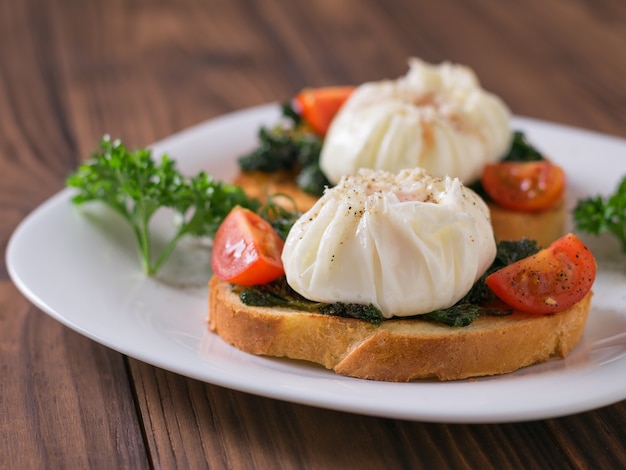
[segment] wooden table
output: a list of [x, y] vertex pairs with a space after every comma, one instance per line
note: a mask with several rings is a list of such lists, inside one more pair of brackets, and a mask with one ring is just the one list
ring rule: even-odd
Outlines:
[[[141, 1], [119, 0], [0, 0], [0, 240], [4, 249], [11, 233], [28, 213], [64, 186], [64, 178], [91, 152], [104, 132], [120, 137], [131, 146], [143, 146], [219, 114], [290, 97], [304, 86], [356, 83], [403, 75], [409, 55], [435, 62], [449, 60], [473, 66], [485, 87], [499, 95], [519, 114], [626, 137], [626, 6], [622, 0], [525, 0], [506, 3], [493, 0], [336, 1], [220, 0]], [[189, 379], [121, 355], [82, 336], [45, 315], [22, 296], [10, 280], [4, 260], [0, 267], [0, 467], [5, 468], [522, 468], [626, 468], [626, 402], [568, 417], [512, 424], [434, 424], [361, 416], [262, 398]]]

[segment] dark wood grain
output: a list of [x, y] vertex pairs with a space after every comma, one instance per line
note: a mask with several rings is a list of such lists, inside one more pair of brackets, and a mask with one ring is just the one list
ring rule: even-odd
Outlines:
[[599, 410], [547, 421], [546, 425], [552, 437], [574, 468], [626, 468], [626, 444], [625, 437], [626, 401], [617, 405], [603, 408]]
[[0, 294], [4, 300], [11, 296], [15, 301], [2, 303], [0, 339], [1, 362], [0, 399], [0, 435], [2, 439], [0, 447], [0, 468], [147, 468], [147, 457], [140, 426], [136, 419], [134, 403], [123, 357], [69, 330], [28, 304], [6, 280], [0, 284]]
[[[458, 425], [430, 424], [360, 416], [267, 399], [208, 385], [170, 373], [158, 370], [137, 361], [130, 361], [137, 386], [138, 401], [143, 414], [151, 417], [147, 433], [151, 448], [159, 449], [160, 462], [167, 468], [201, 468], [205, 465], [221, 468], [356, 468], [370, 469], [383, 468], [391, 462], [398, 462], [405, 468], [511, 468], [557, 467], [564, 462], [545, 425], [539, 422], [499, 425]], [[219, 449], [207, 448], [208, 444]]]
[[[473, 66], [484, 86], [500, 95], [516, 113], [625, 137], [626, 133], [626, 7], [622, 0], [525, 0], [516, 2], [445, 0], [350, 0], [284, 1], [274, 0], [88, 0], [0, 0], [0, 246], [5, 250], [11, 232], [28, 213], [63, 186], [65, 176], [90, 152], [104, 132], [121, 138], [132, 146], [143, 146], [209, 118], [254, 105], [287, 99], [303, 87], [393, 78], [405, 73], [407, 57], [414, 55], [433, 62], [449, 60]], [[11, 283], [4, 260], [0, 264], [0, 468], [626, 468], [626, 402], [568, 417], [533, 422], [490, 425], [433, 424], [361, 416], [271, 400], [195, 381], [124, 357], [60, 325], [27, 302]]]

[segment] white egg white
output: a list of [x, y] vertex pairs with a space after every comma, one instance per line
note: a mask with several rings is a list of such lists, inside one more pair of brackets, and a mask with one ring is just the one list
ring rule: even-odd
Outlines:
[[494, 260], [496, 247], [487, 207], [483, 201], [456, 178], [431, 176], [420, 167], [395, 174], [380, 170], [361, 170], [356, 175], [343, 177], [336, 186], [327, 190], [314, 206], [297, 221], [287, 237], [282, 256], [288, 284], [303, 296], [313, 301], [372, 304], [379, 308], [385, 317], [416, 315], [451, 306], [464, 296]]
[[321, 168], [332, 183], [336, 184], [344, 175], [354, 175], [360, 168], [383, 169], [394, 173], [406, 168], [421, 167], [434, 175], [459, 177], [463, 183], [470, 183], [478, 179], [485, 164], [498, 160], [506, 153], [511, 143], [512, 134], [509, 124], [511, 112], [499, 97], [484, 90], [472, 70], [464, 66], [447, 63], [432, 65], [414, 58], [409, 61], [410, 68], [407, 74], [399, 79], [365, 83], [358, 87], [342, 107], [333, 121], [326, 136], [320, 158]]

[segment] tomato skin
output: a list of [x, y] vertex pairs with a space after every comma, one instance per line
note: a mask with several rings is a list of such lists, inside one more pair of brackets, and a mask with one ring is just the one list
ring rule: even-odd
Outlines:
[[547, 161], [535, 161], [531, 162], [503, 162], [486, 165], [483, 170], [481, 181], [486, 192], [497, 204], [505, 208], [518, 211], [536, 211], [548, 209], [561, 200], [566, 184], [564, 172], [562, 168]]
[[247, 285], [263, 284], [276, 279], [284, 274], [281, 256], [284, 243], [268, 222], [252, 211], [241, 207], [235, 207], [227, 216], [218, 229], [214, 238], [211, 264], [215, 275], [223, 280], [234, 284]]
[[334, 87], [308, 88], [303, 89], [294, 99], [294, 103], [296, 110], [301, 116], [318, 135], [325, 136], [332, 120], [340, 108], [356, 88], [353, 86], [336, 86]]
[[594, 282], [597, 268], [594, 256], [579, 238], [570, 233], [558, 239], [548, 247], [531, 256], [511, 264], [493, 273], [486, 278], [487, 285], [501, 300], [514, 309], [529, 313], [545, 314], [562, 311], [584, 298], [590, 290]]

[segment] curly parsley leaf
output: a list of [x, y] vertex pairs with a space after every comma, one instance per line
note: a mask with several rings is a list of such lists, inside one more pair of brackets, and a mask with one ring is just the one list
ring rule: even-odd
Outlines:
[[585, 199], [579, 200], [573, 212], [574, 223], [577, 229], [583, 232], [595, 235], [599, 235], [603, 233], [610, 233], [620, 240], [622, 251], [626, 252], [626, 175], [618, 185], [614, 193], [606, 197], [599, 195]]
[[[150, 149], [141, 149], [131, 152], [118, 140], [112, 140], [106, 135], [99, 144], [99, 149], [66, 180], [66, 185], [78, 191], [71, 201], [75, 204], [81, 205], [91, 201], [99, 201], [112, 208], [130, 223], [138, 245], [143, 268], [148, 275], [154, 275], [168, 258], [177, 243], [184, 235], [213, 237], [222, 220], [234, 206], [239, 205], [255, 210], [261, 206], [259, 202], [246, 196], [241, 188], [216, 181], [203, 171], [192, 177], [186, 177], [177, 170], [175, 161], [165, 154], [157, 161], [153, 159]], [[153, 250], [150, 223], [156, 213], [165, 207], [173, 210], [178, 221], [176, 232], [159, 253], [153, 254]]]

